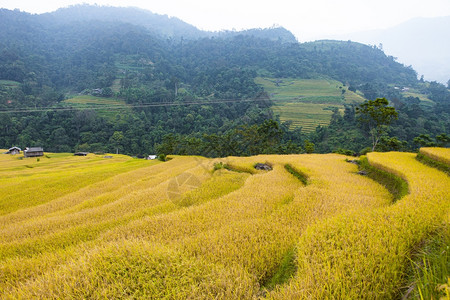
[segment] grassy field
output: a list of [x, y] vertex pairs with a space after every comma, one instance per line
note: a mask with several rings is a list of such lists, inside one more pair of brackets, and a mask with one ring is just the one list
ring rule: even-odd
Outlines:
[[358, 94], [348, 90], [348, 88], [338, 81], [325, 79], [300, 79], [284, 78], [282, 79], [257, 77], [255, 82], [263, 86], [274, 102], [273, 110], [279, 115], [282, 121], [292, 121], [292, 128], [302, 127], [305, 132], [313, 131], [319, 125], [327, 125], [329, 124], [333, 108], [337, 108], [342, 112], [345, 104], [360, 103], [364, 101], [364, 98]]
[[[413, 153], [368, 153], [368, 160], [373, 166], [406, 179], [410, 193], [397, 201], [384, 187], [367, 177], [357, 174], [358, 166], [346, 162], [345, 156], [334, 154], [268, 155], [214, 159], [177, 156], [166, 162], [140, 160], [120, 155], [111, 158], [90, 154], [85, 157], [76, 157], [70, 154], [50, 154], [40, 158], [20, 159], [20, 156], [0, 155], [0, 295], [5, 299], [116, 298], [215, 299], [318, 299], [343, 298], [392, 299], [407, 294], [416, 297], [424, 292], [423, 286], [431, 286], [435, 300], [450, 292], [445, 286], [448, 272], [442, 271], [437, 279], [429, 280], [413, 267], [417, 260], [416, 253], [432, 240], [440, 243], [445, 252], [447, 240], [436, 236], [444, 236], [450, 224], [450, 179], [446, 174], [420, 163]], [[257, 171], [253, 166], [257, 163], [269, 163], [274, 168], [270, 171]], [[441, 161], [449, 158], [449, 151], [431, 150]], [[422, 258], [433, 265], [427, 253]]]

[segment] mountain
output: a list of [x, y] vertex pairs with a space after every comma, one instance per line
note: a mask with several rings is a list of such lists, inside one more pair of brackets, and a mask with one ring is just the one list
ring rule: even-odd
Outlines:
[[[419, 134], [435, 135], [446, 131], [448, 127], [448, 113], [449, 92], [444, 86], [434, 83], [420, 83], [414, 70], [399, 63], [378, 48], [354, 42], [325, 40], [309, 43], [293, 42], [289, 32], [281, 28], [257, 29], [240, 32], [225, 32], [212, 36], [185, 38], [180, 28], [178, 36], [169, 36], [176, 26], [166, 24], [182, 24], [182, 28], [193, 28], [166, 16], [155, 16], [161, 21], [154, 21], [148, 12], [132, 9], [105, 8], [80, 6], [58, 11], [52, 14], [34, 15], [18, 11], [0, 10], [0, 131], [0, 147], [8, 148], [15, 145], [20, 147], [43, 146], [48, 151], [62, 152], [79, 151], [112, 151], [137, 155], [155, 153], [199, 154], [210, 156], [243, 155], [262, 153], [297, 153], [305, 139], [322, 144], [316, 148], [323, 152], [333, 150], [337, 147], [359, 150], [365, 147], [365, 138], [357, 127], [353, 108], [347, 107], [344, 118], [331, 101], [342, 103], [346, 90], [356, 92], [368, 99], [386, 97], [404, 111], [396, 135], [412, 148], [413, 138]], [[335, 97], [318, 97], [319, 109], [333, 112], [331, 125], [335, 124], [334, 129], [319, 128], [308, 138], [301, 131], [289, 132], [289, 126], [278, 123], [271, 108], [273, 104], [266, 90], [256, 79], [265, 77], [277, 84], [283, 79], [290, 86], [294, 79], [330, 79], [342, 95]], [[418, 90], [416, 94], [403, 95], [398, 87], [409, 87]], [[417, 94], [424, 93], [428, 106], [427, 111], [421, 106]], [[301, 91], [291, 91], [292, 101], [302, 101]], [[130, 22], [135, 10], [137, 22]], [[165, 32], [161, 30], [167, 27], [173, 28]], [[341, 139], [337, 139], [335, 134], [342, 134]], [[246, 145], [242, 140], [251, 140]], [[348, 123], [344, 130], [343, 121]]]
[[273, 27], [269, 28], [260, 29], [262, 28], [244, 30], [242, 31], [225, 31], [215, 32], [211, 33], [211, 36], [215, 36], [225, 38], [234, 37], [240, 35], [252, 36], [258, 38], [263, 39], [267, 39], [273, 41], [278, 41], [284, 43], [297, 43], [297, 39], [295, 37], [291, 32], [286, 29], [282, 27]]
[[383, 30], [368, 31], [344, 35], [336, 37], [343, 40], [348, 39], [368, 44], [378, 45], [381, 44], [385, 52], [398, 58], [400, 62], [413, 66], [417, 70], [419, 75], [424, 75], [426, 80], [435, 80], [442, 83], [446, 83], [450, 78], [450, 38], [450, 16], [445, 17], [427, 18], [416, 18], [394, 27]]
[[134, 7], [116, 7], [81, 4], [59, 9], [55, 12], [43, 14], [42, 17], [54, 22], [62, 24], [67, 24], [75, 21], [80, 22], [96, 21], [126, 23], [144, 27], [152, 33], [162, 38], [185, 39], [194, 39], [214, 37], [232, 37], [238, 35], [246, 35], [269, 39], [270, 40], [295, 43], [296, 39], [294, 35], [283, 27], [276, 27], [261, 29], [252, 29], [241, 31], [221, 31], [217, 32], [203, 31], [175, 17], [170, 17], [166, 15], [159, 15], [146, 10]]
[[[120, 78], [118, 71], [138, 72], [132, 65], [145, 60], [153, 79], [168, 80], [173, 77], [192, 89], [205, 84], [205, 80], [196, 82], [198, 76], [202, 73], [201, 78], [208, 78], [218, 69], [250, 69], [254, 72], [268, 72], [275, 77], [313, 78], [319, 76], [327, 76], [339, 81], [355, 85], [374, 83], [413, 85], [416, 80], [415, 71], [398, 63], [378, 49], [357, 43], [333, 41], [318, 41], [314, 43], [297, 43], [290, 32], [282, 28], [255, 29], [238, 32], [221, 32], [216, 36], [193, 39], [172, 39], [168, 32], [180, 34], [189, 30], [175, 30], [177, 24], [200, 35], [196, 28], [177, 19], [153, 14], [139, 9], [90, 6], [82, 5], [59, 10], [51, 14], [33, 15], [16, 11], [0, 10], [2, 30], [0, 36], [3, 54], [1, 79], [23, 82], [32, 71], [39, 83], [58, 88], [68, 88], [78, 91], [88, 88], [106, 88], [116, 79]], [[236, 86], [228, 86], [233, 89], [243, 89]], [[211, 90], [211, 84], [206, 90]]]
[[144, 27], [152, 33], [161, 37], [195, 39], [208, 36], [208, 34], [185, 22], [175, 17], [170, 17], [166, 15], [159, 15], [143, 9], [132, 7], [125, 8], [121, 7], [102, 6], [82, 4], [59, 9], [55, 12], [43, 14], [42, 17], [59, 23], [66, 24], [74, 22], [98, 21], [109, 22], [126, 23]]

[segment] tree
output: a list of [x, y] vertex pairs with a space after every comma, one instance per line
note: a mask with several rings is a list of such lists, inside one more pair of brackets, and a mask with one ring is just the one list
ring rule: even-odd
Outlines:
[[436, 146], [436, 144], [432, 138], [427, 134], [420, 134], [420, 135], [416, 137], [413, 139], [414, 143], [419, 145], [421, 147], [432, 147]]
[[372, 151], [374, 151], [382, 135], [386, 132], [388, 127], [392, 121], [398, 119], [398, 114], [394, 107], [389, 106], [389, 101], [385, 98], [378, 98], [375, 100], [369, 100], [365, 102], [356, 108], [356, 112], [359, 116], [358, 119], [362, 124], [366, 126], [371, 137], [372, 141]]
[[309, 154], [314, 152], [315, 148], [315, 147], [314, 143], [311, 142], [307, 140], [305, 140], [304, 144], [305, 152]]
[[258, 138], [260, 141], [260, 153], [273, 153], [276, 146], [280, 143], [283, 133], [279, 127], [279, 123], [271, 119], [266, 120], [257, 128]]
[[120, 153], [119, 152], [119, 148], [121, 147], [124, 136], [122, 131], [115, 131], [111, 137], [110, 138], [110, 143], [112, 143], [116, 149], [116, 154]]
[[446, 147], [450, 142], [450, 136], [444, 133], [441, 134], [436, 136], [436, 140], [439, 147]]

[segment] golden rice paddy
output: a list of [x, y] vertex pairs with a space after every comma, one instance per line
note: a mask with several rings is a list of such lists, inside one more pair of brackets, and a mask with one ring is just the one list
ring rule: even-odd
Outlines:
[[[296, 299], [353, 298], [384, 299], [397, 298], [405, 294], [410, 263], [414, 252], [432, 234], [450, 222], [450, 179], [445, 173], [422, 164], [410, 153], [368, 153], [368, 160], [374, 166], [402, 177], [408, 182], [410, 193], [396, 202], [384, 187], [367, 177], [357, 174], [357, 165], [346, 162], [346, 156], [331, 154], [273, 155], [211, 159], [199, 157], [174, 156], [166, 162], [140, 160], [121, 155], [76, 157], [69, 154], [49, 154], [39, 159], [0, 154], [0, 296], [5, 299], [53, 299], [66, 298], [81, 299], [116, 298], [191, 299]], [[306, 185], [285, 169], [287, 164], [308, 177]], [[265, 163], [272, 166], [272, 171], [254, 170], [255, 163]], [[449, 159], [449, 151], [431, 150], [442, 160]], [[232, 168], [215, 168], [219, 162]]]

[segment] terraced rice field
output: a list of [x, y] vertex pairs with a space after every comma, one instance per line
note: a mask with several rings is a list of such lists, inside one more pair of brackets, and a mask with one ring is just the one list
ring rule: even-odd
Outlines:
[[424, 106], [431, 107], [432, 107], [436, 104], [432, 100], [428, 98], [428, 96], [423, 94], [418, 90], [411, 88], [405, 91], [402, 91], [402, 95], [405, 97], [412, 97], [417, 98], [420, 100], [420, 104]]
[[450, 165], [450, 160], [449, 149], [447, 148], [432, 147], [428, 147], [426, 148], [422, 148], [420, 149], [420, 153], [429, 157], [432, 159], [447, 165]]
[[[273, 106], [273, 111], [280, 117], [280, 121], [284, 122], [289, 121], [292, 123], [290, 129], [301, 128], [303, 132], [311, 132], [315, 130], [318, 125], [325, 126], [329, 125], [332, 114], [332, 109], [339, 106], [335, 106], [327, 104], [308, 103], [296, 102], [288, 102], [281, 104], [279, 102], [275, 102], [279, 104]], [[342, 109], [340, 111], [343, 115]]]
[[318, 125], [329, 125], [333, 108], [337, 108], [343, 114], [344, 104], [362, 103], [365, 99], [360, 95], [348, 90], [348, 88], [338, 81], [327, 79], [300, 79], [284, 78], [282, 79], [257, 77], [255, 82], [261, 85], [269, 94], [274, 103], [273, 110], [279, 116], [281, 121], [292, 121], [291, 129], [301, 127], [304, 132], [313, 132]]
[[66, 106], [71, 106], [80, 109], [90, 109], [94, 110], [101, 116], [110, 118], [114, 118], [117, 114], [122, 112], [132, 110], [126, 104], [123, 100], [118, 99], [101, 97], [97, 97], [89, 95], [79, 95], [63, 101]]
[[[408, 291], [410, 261], [414, 252], [433, 233], [448, 227], [450, 220], [450, 179], [445, 173], [421, 164], [412, 153], [369, 153], [368, 160], [374, 166], [400, 176], [408, 182], [410, 194], [394, 202], [392, 195], [381, 185], [367, 177], [357, 174], [358, 166], [345, 162], [346, 156], [334, 154], [268, 155], [214, 159], [174, 156], [169, 162], [147, 161], [116, 155], [111, 158], [90, 154], [86, 157], [76, 157], [69, 154], [49, 154], [39, 159], [22, 159], [18, 156], [0, 155], [0, 295], [6, 299], [108, 298], [223, 299], [303, 299], [346, 298], [388, 299], [400, 297]], [[268, 163], [274, 168], [270, 171], [254, 170], [255, 163]], [[448, 159], [450, 152], [436, 154]], [[229, 169], [217, 168], [220, 161]], [[303, 177], [307, 184], [296, 178]]]
[[16, 81], [6, 80], [0, 80], [0, 87], [11, 88], [15, 88], [20, 86], [20, 83]]

